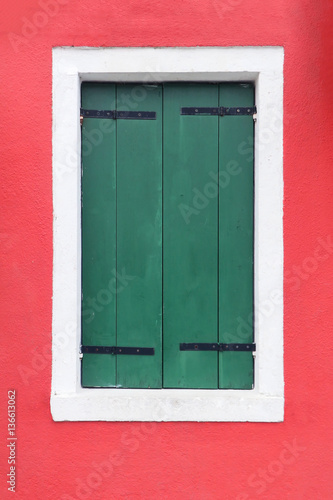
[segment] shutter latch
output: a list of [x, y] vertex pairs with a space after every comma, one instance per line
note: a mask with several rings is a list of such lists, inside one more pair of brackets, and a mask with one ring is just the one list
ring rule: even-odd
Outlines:
[[146, 111], [129, 111], [107, 110], [98, 110], [84, 109], [80, 108], [80, 122], [82, 126], [83, 118], [90, 118], [113, 119], [125, 119], [148, 120], [156, 120], [156, 112]]
[[140, 347], [129, 347], [107, 346], [81, 346], [81, 353], [84, 354], [88, 353], [91, 354], [104, 354], [125, 355], [155, 355], [154, 348]]
[[201, 115], [222, 116], [244, 116], [255, 115], [257, 112], [256, 106], [252, 107], [220, 107], [181, 107], [181, 115]]
[[220, 351], [218, 352], [225, 351], [252, 352], [256, 350], [256, 344], [254, 343], [195, 343], [180, 343], [180, 350], [183, 351]]

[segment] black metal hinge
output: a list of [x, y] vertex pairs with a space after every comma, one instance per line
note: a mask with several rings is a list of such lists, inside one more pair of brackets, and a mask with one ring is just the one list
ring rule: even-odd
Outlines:
[[81, 353], [84, 354], [88, 353], [91, 354], [104, 354], [125, 355], [154, 355], [155, 353], [154, 348], [138, 347], [129, 347], [107, 346], [81, 346]]
[[256, 350], [256, 343], [227, 343], [229, 344], [223, 343], [180, 343], [180, 350], [185, 351], [234, 351], [252, 352]]
[[202, 115], [223, 116], [247, 116], [256, 114], [257, 112], [256, 106], [252, 107], [181, 107], [181, 115]]
[[156, 120], [156, 112], [144, 111], [129, 111], [107, 110], [100, 110], [82, 109], [81, 107], [80, 112], [81, 124], [84, 118], [91, 118], [114, 119], [129, 119], [152, 120]]

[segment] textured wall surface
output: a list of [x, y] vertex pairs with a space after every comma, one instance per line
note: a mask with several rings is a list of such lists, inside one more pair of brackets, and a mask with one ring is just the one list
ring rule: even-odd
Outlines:
[[[333, 290], [333, 183], [332, 162], [333, 103], [332, 38], [333, 5], [331, 0], [191, 0], [156, 0], [93, 0], [19, 0], [15, 2], [2, 2], [0, 21], [0, 141], [1, 145], [0, 294], [1, 357], [0, 498], [10, 498], [7, 488], [7, 391], [15, 388], [17, 399], [17, 499], [87, 499], [146, 500], [160, 499], [209, 500], [213, 499], [328, 500], [332, 498], [332, 359]], [[284, 212], [285, 261], [285, 422], [277, 424], [221, 423], [54, 423], [50, 415], [52, 270], [51, 82], [51, 48], [62, 46], [187, 46], [280, 45], [285, 47]]]

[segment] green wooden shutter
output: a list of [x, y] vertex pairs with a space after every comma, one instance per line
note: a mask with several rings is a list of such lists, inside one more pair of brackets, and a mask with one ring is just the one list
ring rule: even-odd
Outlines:
[[182, 107], [252, 106], [254, 101], [253, 85], [247, 84], [207, 84], [170, 83], [162, 85], [114, 84], [84, 84], [82, 90], [82, 104], [84, 108], [128, 110], [156, 111], [156, 120], [108, 120], [109, 132], [98, 133], [107, 120], [85, 119], [83, 125], [82, 161], [83, 165], [82, 194], [82, 345], [154, 347], [155, 356], [98, 354], [83, 354], [82, 384], [87, 387], [218, 388], [250, 389], [253, 385], [253, 355], [249, 352], [180, 351], [179, 345], [184, 342], [245, 343], [253, 341], [253, 122], [252, 116], [184, 116], [179, 112]]
[[[83, 173], [82, 184], [82, 344], [93, 346], [152, 347], [155, 351], [154, 356], [99, 354], [83, 354], [82, 385], [87, 386], [140, 387], [161, 387], [162, 379], [161, 343], [162, 339], [162, 120], [162, 86], [143, 86], [139, 95], [135, 93], [137, 85], [84, 84], [82, 88], [82, 106], [87, 109], [128, 111], [128, 100], [140, 109], [157, 112], [157, 120], [106, 120], [87, 118], [83, 124], [82, 137], [93, 140], [90, 154], [82, 154]], [[87, 303], [91, 304], [93, 299], [95, 307], [94, 315], [86, 313]]]
[[133, 99], [138, 85], [117, 85], [117, 110], [128, 110], [127, 99], [132, 98], [137, 110], [156, 111], [156, 120], [117, 120], [117, 267], [119, 274], [122, 270], [132, 277], [126, 286], [120, 289], [117, 295], [117, 344], [123, 346], [155, 347], [155, 356], [129, 355], [117, 356], [117, 385], [125, 387], [146, 387], [157, 388], [162, 386], [162, 208], [162, 86], [141, 86], [140, 101], [136, 103]]
[[182, 116], [179, 109], [183, 106], [218, 106], [218, 86], [208, 84], [183, 84], [169, 84], [164, 86], [164, 111], [163, 218], [163, 301], [164, 305], [163, 328], [163, 365], [164, 387], [201, 388], [218, 388], [218, 364], [217, 353], [207, 352], [179, 351], [179, 344], [183, 342], [217, 342], [218, 338], [217, 316], [218, 268], [218, 234], [217, 230], [218, 212], [218, 199], [216, 195], [208, 199], [203, 192], [209, 183], [213, 183], [211, 175], [216, 175], [218, 167], [218, 117], [208, 116]]
[[[219, 119], [219, 175], [220, 179], [219, 198], [219, 341], [223, 343], [242, 343], [253, 342], [253, 195], [254, 191], [253, 162], [253, 120], [252, 116], [225, 116]], [[253, 352], [239, 352], [225, 351], [219, 353], [219, 388], [251, 389], [253, 382]], [[219, 85], [219, 104], [225, 107], [254, 106], [254, 90], [252, 85], [231, 83]], [[248, 146], [246, 150], [248, 154], [244, 154], [244, 144]]]
[[[109, 288], [109, 283], [113, 279], [116, 268], [116, 232], [115, 221], [116, 199], [116, 132], [113, 120], [89, 119], [83, 121], [82, 130], [82, 345], [116, 345], [116, 305], [115, 296]], [[111, 355], [85, 354], [83, 358], [82, 373], [82, 385], [87, 386], [111, 386], [116, 385], [116, 357]], [[115, 109], [115, 84], [108, 84], [84, 83], [82, 87], [82, 106], [87, 109]]]

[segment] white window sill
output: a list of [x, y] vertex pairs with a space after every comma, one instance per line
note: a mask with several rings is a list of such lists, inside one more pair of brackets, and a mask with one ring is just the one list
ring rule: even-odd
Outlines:
[[159, 390], [129, 389], [82, 389], [83, 393], [55, 395], [52, 396], [51, 405], [53, 419], [59, 421], [67, 420], [80, 421], [127, 421], [131, 420], [142, 421], [253, 421], [264, 422], [283, 421], [283, 412], [284, 402], [283, 398], [257, 394], [253, 391], [223, 391], [223, 395], [220, 390], [199, 390], [163, 389]]

